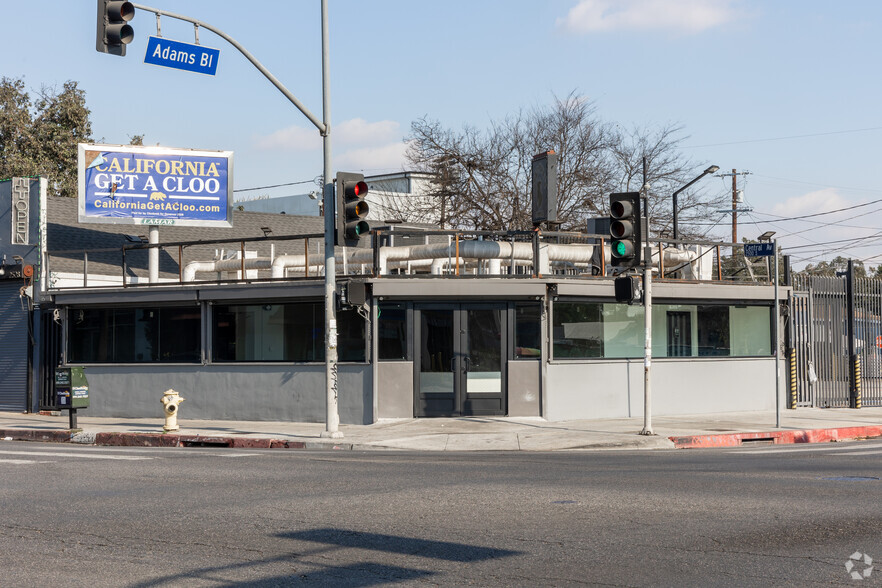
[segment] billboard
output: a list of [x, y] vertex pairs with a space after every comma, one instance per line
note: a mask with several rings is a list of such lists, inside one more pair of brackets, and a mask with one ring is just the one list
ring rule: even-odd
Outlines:
[[205, 151], [156, 147], [78, 144], [78, 217], [79, 223], [106, 223], [191, 226], [232, 226], [233, 179], [232, 151]]

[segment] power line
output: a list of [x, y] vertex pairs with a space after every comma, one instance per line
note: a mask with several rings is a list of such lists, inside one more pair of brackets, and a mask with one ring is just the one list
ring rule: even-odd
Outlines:
[[267, 186], [248, 188], [234, 189], [234, 192], [240, 192], [260, 190], [268, 189], [287, 186], [297, 185], [304, 184], [315, 183], [315, 179], [310, 180], [300, 181]]
[[827, 132], [788, 136], [727, 142], [717, 143], [713, 144], [695, 145], [684, 146], [684, 148], [700, 148], [755, 143], [797, 139], [855, 133], [882, 130], [882, 127], [870, 127], [866, 128]]

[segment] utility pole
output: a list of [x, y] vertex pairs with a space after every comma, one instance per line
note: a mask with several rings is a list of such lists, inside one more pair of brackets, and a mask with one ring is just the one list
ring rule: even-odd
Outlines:
[[[738, 172], [737, 169], [732, 169], [731, 174], [720, 174], [720, 177], [725, 177], [731, 175], [732, 179], [732, 203], [731, 207], [732, 223], [732, 243], [734, 244], [738, 242], [737, 222], [737, 216], [738, 212], [746, 211], [750, 211], [750, 208], [743, 208], [739, 209], [739, 201], [737, 181], [737, 175], [745, 176], [751, 173], [748, 171]], [[734, 245], [733, 247], [732, 255], [735, 256]], [[730, 211], [721, 210], [717, 212], [728, 212]]]

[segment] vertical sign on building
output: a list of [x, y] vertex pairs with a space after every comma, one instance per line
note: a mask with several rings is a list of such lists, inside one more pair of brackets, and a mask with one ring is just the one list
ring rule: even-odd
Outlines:
[[30, 223], [30, 178], [17, 177], [12, 179], [12, 202], [11, 219], [12, 223], [11, 232], [11, 244], [16, 245], [29, 245]]

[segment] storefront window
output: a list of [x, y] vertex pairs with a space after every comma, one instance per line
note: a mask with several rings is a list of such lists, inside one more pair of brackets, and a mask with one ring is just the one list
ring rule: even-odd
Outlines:
[[[714, 304], [700, 305], [680, 304], [654, 304], [652, 311], [652, 357], [746, 357], [771, 355], [771, 306]], [[559, 300], [553, 305], [553, 358], [558, 359], [612, 358], [637, 358], [643, 355], [645, 332], [643, 306], [622, 304]]]
[[173, 307], [94, 309], [82, 309], [72, 308], [68, 310], [68, 361], [72, 363], [147, 363], [151, 362], [186, 363], [200, 362], [201, 356], [201, 312], [199, 306], [184, 307]]
[[[299, 302], [295, 303], [270, 303], [247, 305], [214, 305], [212, 313], [212, 360], [218, 362], [321, 362], [325, 360], [324, 343], [324, 304], [320, 302]], [[338, 332], [338, 360], [343, 361], [365, 361], [365, 322], [353, 309], [337, 312]]]

